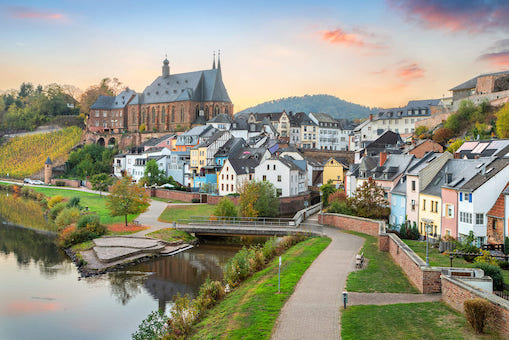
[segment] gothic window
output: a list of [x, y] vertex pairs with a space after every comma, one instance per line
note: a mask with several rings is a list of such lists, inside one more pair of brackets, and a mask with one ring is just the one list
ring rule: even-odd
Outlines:
[[225, 107], [224, 109], [224, 113], [227, 114], [228, 114], [228, 107]]
[[165, 111], [165, 107], [163, 106], [161, 110], [161, 115], [160, 119], [161, 118], [160, 122], [163, 123], [165, 122], [165, 115], [166, 115]]
[[175, 122], [175, 106], [172, 106], [171, 117], [171, 121], [174, 122]]
[[205, 106], [205, 114], [208, 118], [209, 111], [209, 107], [207, 106]]
[[184, 122], [184, 105], [181, 105], [180, 116], [181, 114], [180, 121], [183, 122]]
[[144, 107], [142, 110], [141, 121], [143, 125], [145, 122], [145, 115], [146, 111]]
[[196, 118], [198, 118], [199, 114], [199, 107], [200, 106], [196, 105], [195, 110]]
[[214, 114], [214, 115], [218, 115], [220, 110], [219, 108], [220, 107], [216, 105], [215, 107]]
[[151, 121], [154, 125], [155, 121], [155, 114], [156, 116], [155, 111], [155, 107], [152, 107], [152, 110]]

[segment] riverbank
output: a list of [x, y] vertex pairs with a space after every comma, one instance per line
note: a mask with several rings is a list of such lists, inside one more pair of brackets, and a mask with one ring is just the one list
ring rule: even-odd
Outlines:
[[279, 262], [278, 258], [269, 263], [267, 267], [245, 281], [217, 305], [205, 313], [201, 321], [192, 328], [190, 339], [240, 338], [245, 339], [269, 339], [280, 310], [294, 291], [296, 284], [307, 269], [315, 259], [332, 241], [328, 238], [321, 237], [319, 238], [312, 238], [295, 245], [282, 255], [280, 293], [278, 293], [278, 272]]

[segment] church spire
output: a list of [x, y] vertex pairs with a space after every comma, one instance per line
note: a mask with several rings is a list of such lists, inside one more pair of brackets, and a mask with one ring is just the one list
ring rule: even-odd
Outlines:
[[215, 61], [215, 51], [213, 51], [213, 62], [212, 69], [215, 69], [216, 68]]
[[218, 69], [221, 69], [220, 58], [220, 50], [218, 50]]

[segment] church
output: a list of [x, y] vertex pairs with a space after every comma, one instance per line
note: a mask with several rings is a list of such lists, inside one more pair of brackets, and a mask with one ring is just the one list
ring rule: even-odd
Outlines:
[[156, 132], [173, 131], [183, 131], [195, 125], [201, 125], [218, 114], [223, 113], [233, 116], [233, 104], [229, 97], [222, 79], [220, 56], [218, 55], [217, 65], [214, 57], [212, 68], [205, 70], [176, 74], [171, 74], [168, 58], [163, 61], [162, 74], [158, 77], [141, 93], [126, 89], [116, 96], [100, 96], [90, 109], [87, 125], [89, 131], [101, 133], [105, 132], [142, 131]]

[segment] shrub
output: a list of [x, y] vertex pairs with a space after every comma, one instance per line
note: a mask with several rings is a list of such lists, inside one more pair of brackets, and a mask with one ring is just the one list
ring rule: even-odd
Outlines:
[[464, 305], [465, 315], [468, 321], [477, 333], [483, 333], [485, 327], [489, 318], [492, 314], [492, 308], [491, 304], [487, 301], [483, 299], [476, 298], [476, 299], [465, 300]]
[[191, 203], [199, 203], [202, 201], [198, 198], [193, 198], [191, 201]]
[[132, 334], [132, 340], [145, 340], [149, 339], [152, 340], [160, 339], [164, 334], [165, 330], [165, 326], [169, 319], [169, 317], [165, 315], [163, 311], [159, 310], [150, 313], [146, 319], [138, 326], [138, 330]]
[[262, 247], [261, 251], [262, 251], [263, 256], [265, 259], [265, 261], [269, 261], [276, 255], [277, 239], [274, 237], [266, 241]]
[[[350, 207], [346, 201], [335, 200], [330, 203], [328, 210], [328, 212], [333, 213], [348, 215], [355, 215], [355, 214], [354, 210]], [[331, 197], [336, 194], [337, 193], [335, 193], [331, 195]]]
[[177, 295], [174, 299], [174, 305], [171, 312], [171, 316], [168, 322], [168, 336], [165, 337], [165, 339], [185, 339], [188, 334], [193, 323], [196, 318], [196, 311], [192, 308], [190, 299], [188, 295], [181, 296], [178, 292]]
[[486, 276], [490, 276], [492, 278], [493, 282], [493, 288], [494, 290], [499, 291], [503, 290], [504, 284], [502, 273], [500, 268], [498, 265], [494, 265], [486, 263], [477, 263], [476, 267], [481, 269], [484, 271], [484, 275]]
[[230, 287], [234, 287], [237, 285], [250, 274], [248, 258], [248, 251], [244, 246], [240, 251], [235, 254], [234, 257], [229, 260], [225, 267], [224, 272], [224, 280]]
[[216, 302], [224, 297], [225, 293], [224, 287], [221, 282], [217, 281], [212, 281], [208, 278], [201, 286], [198, 295], [193, 302], [193, 307], [198, 314], [202, 313], [210, 307], [214, 305]]
[[[62, 210], [66, 208], [66, 203], [62, 202], [60, 203], [59, 203], [50, 208], [49, 213], [49, 215], [48, 213], [50, 219], [55, 220], [58, 215]], [[49, 207], [49, 203], [48, 201], [48, 205]]]
[[62, 209], [55, 220], [55, 223], [59, 228], [60, 229], [70, 225], [76, 223], [78, 219], [80, 214], [80, 210], [78, 208], [74, 207], [68, 208], [70, 207]]
[[77, 223], [77, 227], [70, 230], [67, 229], [62, 232], [59, 239], [59, 245], [64, 248], [70, 247], [75, 244], [83, 242], [97, 238], [105, 234], [107, 230], [105, 226], [99, 223], [99, 217], [96, 215], [84, 215], [79, 218]]
[[219, 202], [214, 211], [214, 215], [217, 216], [233, 217], [237, 216], [237, 209], [233, 202], [229, 199], [225, 197], [219, 201]]
[[55, 185], [61, 187], [65, 186], [65, 181], [57, 180], [55, 181]]
[[475, 256], [474, 263], [478, 264], [482, 263], [486, 263], [492, 265], [497, 265], [498, 267], [498, 263], [497, 261], [491, 254], [488, 250], [481, 250], [481, 255], [476, 257]]
[[73, 207], [80, 208], [80, 198], [79, 196], [75, 196], [71, 198], [68, 203], [68, 207]]
[[63, 201], [64, 201], [65, 198], [63, 196], [59, 195], [54, 195], [48, 202], [48, 207], [51, 208], [52, 208], [59, 203]]
[[501, 269], [505, 270], [509, 270], [509, 262], [508, 262], [505, 260], [501, 260], [497, 262], [499, 263], [498, 264]]

